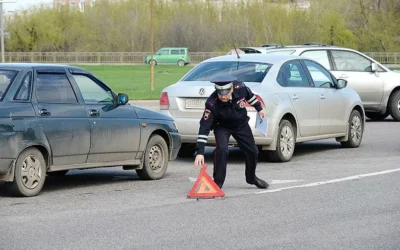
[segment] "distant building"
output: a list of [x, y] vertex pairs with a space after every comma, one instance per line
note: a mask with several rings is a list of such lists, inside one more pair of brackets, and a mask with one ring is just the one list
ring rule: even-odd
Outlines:
[[97, 1], [95, 0], [53, 0], [53, 8], [58, 8], [61, 6], [65, 5], [69, 5], [71, 9], [72, 8], [76, 8], [83, 12], [89, 6], [93, 6], [93, 4]]

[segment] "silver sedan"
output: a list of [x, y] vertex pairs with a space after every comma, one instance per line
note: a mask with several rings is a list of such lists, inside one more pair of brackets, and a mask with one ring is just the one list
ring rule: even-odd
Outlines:
[[[236, 55], [226, 55], [209, 59], [197, 65], [177, 82], [165, 88], [162, 92], [160, 99], [160, 108], [162, 112], [172, 117], [175, 121], [181, 134], [183, 143], [179, 155], [184, 156], [193, 156], [199, 128], [199, 122], [204, 110], [207, 97], [215, 90], [213, 85], [209, 80], [219, 75], [231, 74], [247, 85], [257, 97], [262, 104], [267, 114], [267, 135], [262, 134], [256, 127], [256, 110], [247, 104], [243, 108], [248, 109], [249, 123], [252, 128], [256, 143], [262, 150], [266, 150], [269, 157], [272, 161], [283, 162], [289, 161], [292, 157], [296, 143], [330, 138], [334, 138], [344, 146], [354, 148], [359, 146], [363, 136], [365, 120], [365, 112], [359, 94], [350, 88], [346, 88], [347, 81], [342, 79], [336, 79], [329, 71], [316, 61], [303, 57], [287, 55], [238, 54]], [[215, 145], [215, 138], [211, 132], [208, 139], [209, 145]], [[230, 138], [232, 146], [236, 145], [235, 139]]]

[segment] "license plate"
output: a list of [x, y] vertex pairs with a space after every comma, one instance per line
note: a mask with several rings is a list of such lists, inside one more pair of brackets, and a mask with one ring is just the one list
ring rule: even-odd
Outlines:
[[205, 104], [206, 100], [205, 98], [187, 98], [185, 101], [185, 108], [190, 109], [203, 109], [205, 108]]

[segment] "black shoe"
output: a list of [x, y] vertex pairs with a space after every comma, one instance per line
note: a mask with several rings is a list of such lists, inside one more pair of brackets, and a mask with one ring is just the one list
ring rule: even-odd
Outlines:
[[258, 188], [263, 189], [267, 189], [269, 186], [269, 184], [263, 180], [258, 178], [259, 177], [255, 177], [255, 180], [252, 182], [251, 183], [249, 182], [247, 183], [255, 185]]

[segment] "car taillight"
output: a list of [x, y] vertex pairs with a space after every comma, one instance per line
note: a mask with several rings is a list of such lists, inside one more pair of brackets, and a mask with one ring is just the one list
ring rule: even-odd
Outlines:
[[169, 101], [167, 92], [162, 92], [160, 98], [160, 110], [168, 110], [169, 108]]
[[[246, 110], [249, 112], [256, 112], [256, 109], [252, 106], [246, 101], [245, 104]], [[260, 103], [264, 110], [266, 108], [264, 103], [261, 97], [257, 95], [255, 95], [257, 99]]]

